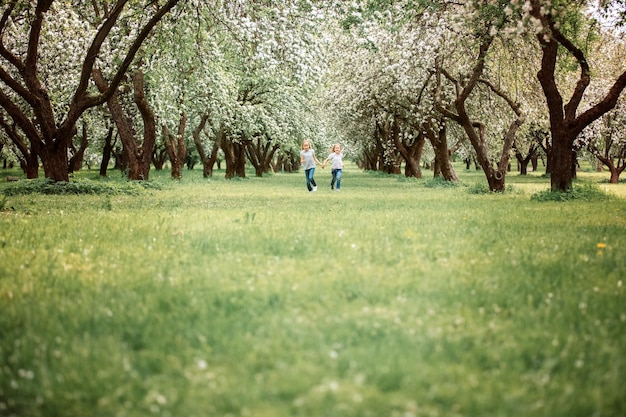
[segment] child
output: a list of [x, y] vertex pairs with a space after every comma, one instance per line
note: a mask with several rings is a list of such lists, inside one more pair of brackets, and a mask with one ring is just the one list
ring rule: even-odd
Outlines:
[[344, 165], [342, 159], [343, 159], [342, 148], [338, 143], [332, 146], [330, 155], [326, 159], [322, 165], [323, 170], [327, 162], [332, 161], [331, 167], [332, 171], [331, 190], [335, 190], [335, 182], [336, 184], [336, 191], [340, 191], [342, 171]]
[[305, 171], [306, 181], [306, 185], [309, 192], [317, 191], [317, 187], [316, 183], [314, 179], [314, 174], [316, 163], [321, 164], [315, 155], [315, 151], [311, 147], [310, 141], [304, 140], [301, 146], [300, 157], [301, 164], [303, 165]]

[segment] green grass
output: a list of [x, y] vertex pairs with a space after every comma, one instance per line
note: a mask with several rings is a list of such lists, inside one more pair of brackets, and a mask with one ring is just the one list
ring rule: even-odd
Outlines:
[[352, 165], [345, 171], [340, 194], [329, 191], [330, 171], [317, 169], [318, 193], [306, 193], [303, 174], [283, 174], [242, 180], [202, 179], [199, 171], [187, 172], [180, 183], [169, 180], [168, 173], [151, 173], [156, 186], [125, 193], [121, 180], [96, 180], [95, 173], [80, 173], [81, 177], [113, 184], [105, 194], [67, 195], [23, 194], [2, 198], [0, 221], [0, 416], [429, 416], [626, 416], [626, 187], [602, 183], [603, 174], [580, 173], [580, 181], [604, 192], [570, 201], [536, 201], [530, 197], [549, 188], [549, 179], [537, 175], [506, 177], [511, 190], [502, 195], [472, 193], [484, 179], [481, 173], [458, 170], [463, 184], [455, 187], [433, 186], [431, 179], [415, 180], [358, 171]]

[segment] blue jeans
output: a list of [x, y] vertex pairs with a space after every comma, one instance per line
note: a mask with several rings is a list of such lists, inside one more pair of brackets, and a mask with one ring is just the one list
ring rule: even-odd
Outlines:
[[306, 184], [308, 191], [312, 191], [312, 187], [316, 187], [316, 183], [314, 179], [314, 176], [315, 168], [310, 168], [312, 169], [305, 170], [306, 182]]
[[340, 188], [341, 181], [342, 169], [332, 169], [332, 174], [331, 189], [335, 189], [334, 188], [336, 182], [336, 187], [338, 191]]

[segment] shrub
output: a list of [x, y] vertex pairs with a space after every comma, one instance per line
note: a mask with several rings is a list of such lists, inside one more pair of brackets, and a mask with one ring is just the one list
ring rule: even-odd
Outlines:
[[[478, 182], [480, 183], [475, 183], [468, 187], [468, 193], [473, 194], [481, 195], [482, 194], [489, 194], [493, 193], [487, 184], [483, 182]], [[506, 185], [504, 192], [510, 194], [522, 194], [522, 192], [510, 185]]]
[[597, 185], [589, 183], [584, 183], [582, 184], [573, 186], [570, 190], [564, 192], [547, 190], [536, 193], [531, 196], [531, 200], [542, 202], [551, 201], [561, 202], [578, 200], [579, 201], [601, 201], [610, 199], [610, 195], [601, 190]]
[[462, 186], [459, 182], [449, 181], [446, 180], [442, 177], [436, 177], [426, 181], [424, 185], [428, 188], [454, 188]]
[[90, 194], [117, 195], [121, 194], [130, 195], [138, 195], [146, 189], [161, 188], [158, 184], [141, 181], [137, 181], [121, 183], [117, 182], [113, 183], [102, 182], [84, 179], [78, 179], [71, 182], [54, 182], [48, 179], [34, 179], [30, 180], [24, 180], [10, 184], [4, 188], [3, 193], [7, 196], [35, 194], [58, 195], [71, 195]]

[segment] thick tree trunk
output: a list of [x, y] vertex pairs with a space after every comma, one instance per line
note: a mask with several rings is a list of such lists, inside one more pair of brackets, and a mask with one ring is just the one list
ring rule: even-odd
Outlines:
[[235, 160], [236, 165], [235, 166], [235, 171], [237, 176], [241, 178], [246, 178], [245, 166], [246, 168], [246, 156], [243, 144], [236, 143], [234, 146], [236, 159]]
[[620, 172], [616, 169], [615, 168], [610, 170], [610, 178], [609, 183], [614, 184], [618, 184], [619, 182]]
[[435, 155], [435, 160], [433, 166], [433, 176], [436, 177], [442, 176], [446, 181], [454, 182], [458, 182], [458, 177], [454, 169], [450, 160], [450, 154], [447, 141], [447, 130], [444, 122], [442, 125], [436, 132], [433, 125], [424, 126], [424, 130], [433, 148]]
[[55, 182], [69, 182], [68, 160], [67, 147], [59, 145], [55, 146], [47, 146], [43, 148], [40, 157], [41, 158], [45, 177]]
[[225, 165], [226, 163], [225, 172], [225, 178], [230, 179], [234, 178], [236, 174], [236, 168], [237, 158], [235, 152], [235, 147], [232, 141], [225, 137], [221, 144], [222, 149], [225, 156]]
[[567, 191], [571, 189], [575, 172], [572, 168], [575, 164], [575, 154], [572, 150], [572, 145], [569, 140], [560, 136], [559, 132], [553, 132], [553, 142], [551, 162], [551, 191]]
[[144, 73], [139, 69], [132, 74], [134, 101], [141, 115], [143, 123], [143, 143], [139, 146], [135, 146], [136, 152], [136, 162], [138, 170], [137, 176], [129, 179], [138, 180], [148, 180], [152, 156], [156, 142], [156, 125], [155, 116], [145, 94]]
[[520, 175], [524, 175], [524, 176], [528, 174], [528, 167], [530, 160], [527, 158], [518, 158], [519, 165], [519, 169]]
[[[127, 173], [128, 179], [133, 180], [148, 180], [152, 154], [156, 140], [156, 128], [154, 115], [145, 96], [144, 78], [142, 71], [138, 70], [132, 76], [134, 101], [142, 116], [144, 137], [142, 143], [136, 139], [136, 134], [132, 124], [132, 120], [126, 114], [119, 101], [119, 91], [115, 92], [107, 102], [108, 107], [117, 129], [123, 148], [123, 155], [124, 169]], [[99, 70], [93, 70], [93, 77], [98, 89], [103, 92], [107, 90], [108, 86]]]
[[405, 163], [405, 176], [408, 177], [422, 178], [421, 168], [419, 162], [421, 158], [421, 152], [423, 148], [425, 140], [421, 134], [412, 144], [407, 144], [401, 136], [402, 136], [400, 125], [396, 117], [394, 119], [392, 133], [394, 143]]
[[187, 151], [184, 134], [186, 126], [187, 118], [186, 113], [183, 111], [180, 116], [177, 134], [175, 135], [171, 133], [165, 124], [163, 126], [163, 138], [169, 157], [171, 164], [171, 177], [177, 179], [182, 179], [182, 171], [187, 153]]

